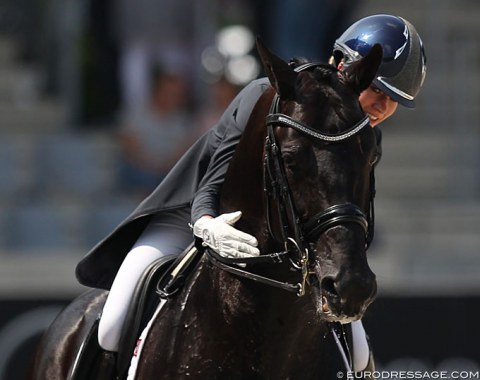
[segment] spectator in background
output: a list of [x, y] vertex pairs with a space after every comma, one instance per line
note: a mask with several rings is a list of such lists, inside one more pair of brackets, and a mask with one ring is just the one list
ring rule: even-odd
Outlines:
[[149, 72], [150, 68], [155, 62], [167, 60], [182, 68], [186, 73], [191, 71], [192, 54], [194, 50], [194, 4], [189, 0], [118, 0], [112, 4], [112, 11], [114, 34], [118, 44], [120, 53], [119, 62], [119, 77], [123, 110], [130, 112], [136, 112], [147, 104], [149, 100], [148, 88], [150, 83]]
[[149, 99], [145, 107], [140, 108], [134, 112], [126, 112], [125, 119], [122, 123], [119, 133], [121, 152], [120, 181], [123, 189], [144, 195], [156, 187], [186, 149], [189, 137], [192, 131], [192, 120], [189, 109], [188, 83], [182, 72], [175, 71], [174, 67], [167, 68], [163, 66], [155, 69], [154, 71]]
[[199, 112], [197, 119], [196, 132], [200, 135], [209, 130], [212, 126], [216, 124], [227, 107], [239, 92], [242, 86], [235, 84], [228, 80], [225, 76], [221, 76], [220, 78], [210, 85], [209, 94], [209, 99], [205, 105]]

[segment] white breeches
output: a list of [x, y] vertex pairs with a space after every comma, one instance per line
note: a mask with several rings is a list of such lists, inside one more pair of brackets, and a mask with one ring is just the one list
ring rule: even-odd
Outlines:
[[146, 268], [156, 260], [166, 255], [179, 255], [193, 240], [193, 236], [188, 226], [190, 218], [189, 213], [175, 211], [160, 217], [155, 217], [146, 228], [125, 258], [115, 278], [104, 306], [98, 329], [98, 338], [100, 346], [104, 349], [110, 351], [118, 351], [118, 345], [128, 309], [131, 302], [136, 285]]

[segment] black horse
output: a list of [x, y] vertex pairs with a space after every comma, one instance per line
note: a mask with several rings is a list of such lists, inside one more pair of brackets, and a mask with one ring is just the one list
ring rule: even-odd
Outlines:
[[[370, 85], [382, 58], [381, 47], [375, 46], [367, 56], [341, 72], [331, 65], [306, 63], [295, 69], [258, 43], [259, 52], [272, 87], [264, 93], [255, 106], [229, 168], [222, 191], [221, 206], [223, 212], [242, 210], [243, 216], [237, 227], [257, 237], [262, 254], [258, 259], [226, 259], [207, 249], [179, 292], [169, 299], [153, 320], [142, 347], [135, 379], [337, 379], [337, 371], [345, 371], [345, 356], [338, 349], [343, 324], [360, 319], [376, 295], [376, 279], [367, 262], [366, 249], [373, 235], [373, 202], [372, 173], [377, 150], [375, 134], [358, 101], [359, 94]], [[57, 319], [47, 333], [37, 356], [34, 379], [67, 379], [79, 348], [105, 301], [105, 292], [93, 290], [79, 297]]]

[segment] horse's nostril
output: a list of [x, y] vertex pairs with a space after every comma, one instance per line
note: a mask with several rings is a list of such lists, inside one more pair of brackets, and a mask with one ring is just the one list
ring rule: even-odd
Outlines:
[[321, 288], [323, 293], [327, 293], [332, 296], [338, 296], [338, 294], [335, 285], [335, 281], [333, 278], [329, 277], [326, 277], [321, 280]]

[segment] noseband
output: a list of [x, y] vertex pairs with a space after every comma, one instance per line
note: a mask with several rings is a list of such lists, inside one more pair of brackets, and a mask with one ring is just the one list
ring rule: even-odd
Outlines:
[[[266, 254], [255, 257], [239, 259], [225, 258], [207, 248], [207, 253], [210, 260], [217, 266], [229, 272], [263, 283], [295, 292], [300, 296], [305, 293], [305, 286], [309, 272], [308, 266], [309, 260], [308, 243], [321, 234], [333, 227], [344, 224], [351, 223], [357, 224], [365, 231], [365, 244], [367, 249], [373, 239], [374, 229], [374, 172], [372, 167], [370, 178], [370, 188], [369, 211], [367, 216], [357, 205], [350, 203], [344, 203], [331, 206], [304, 222], [299, 218], [285, 172], [280, 150], [275, 138], [274, 127], [283, 127], [292, 128], [311, 138], [331, 143], [340, 143], [359, 133], [363, 128], [369, 125], [369, 118], [366, 114], [360, 121], [346, 131], [338, 134], [330, 134], [322, 133], [299, 121], [280, 112], [280, 97], [275, 94], [269, 113], [266, 118], [267, 134], [265, 145], [264, 168], [264, 190], [266, 198], [266, 213], [267, 223], [270, 235], [277, 241], [283, 243], [285, 251], [276, 253]], [[302, 276], [301, 282], [297, 284], [292, 284], [264, 277], [239, 268], [236, 264], [251, 264], [261, 262], [281, 263], [287, 256], [295, 269], [301, 270]], [[274, 232], [272, 223], [273, 217], [273, 209], [276, 209], [280, 225], [280, 236]], [[302, 71], [319, 65], [311, 63], [299, 67], [295, 71]]]

